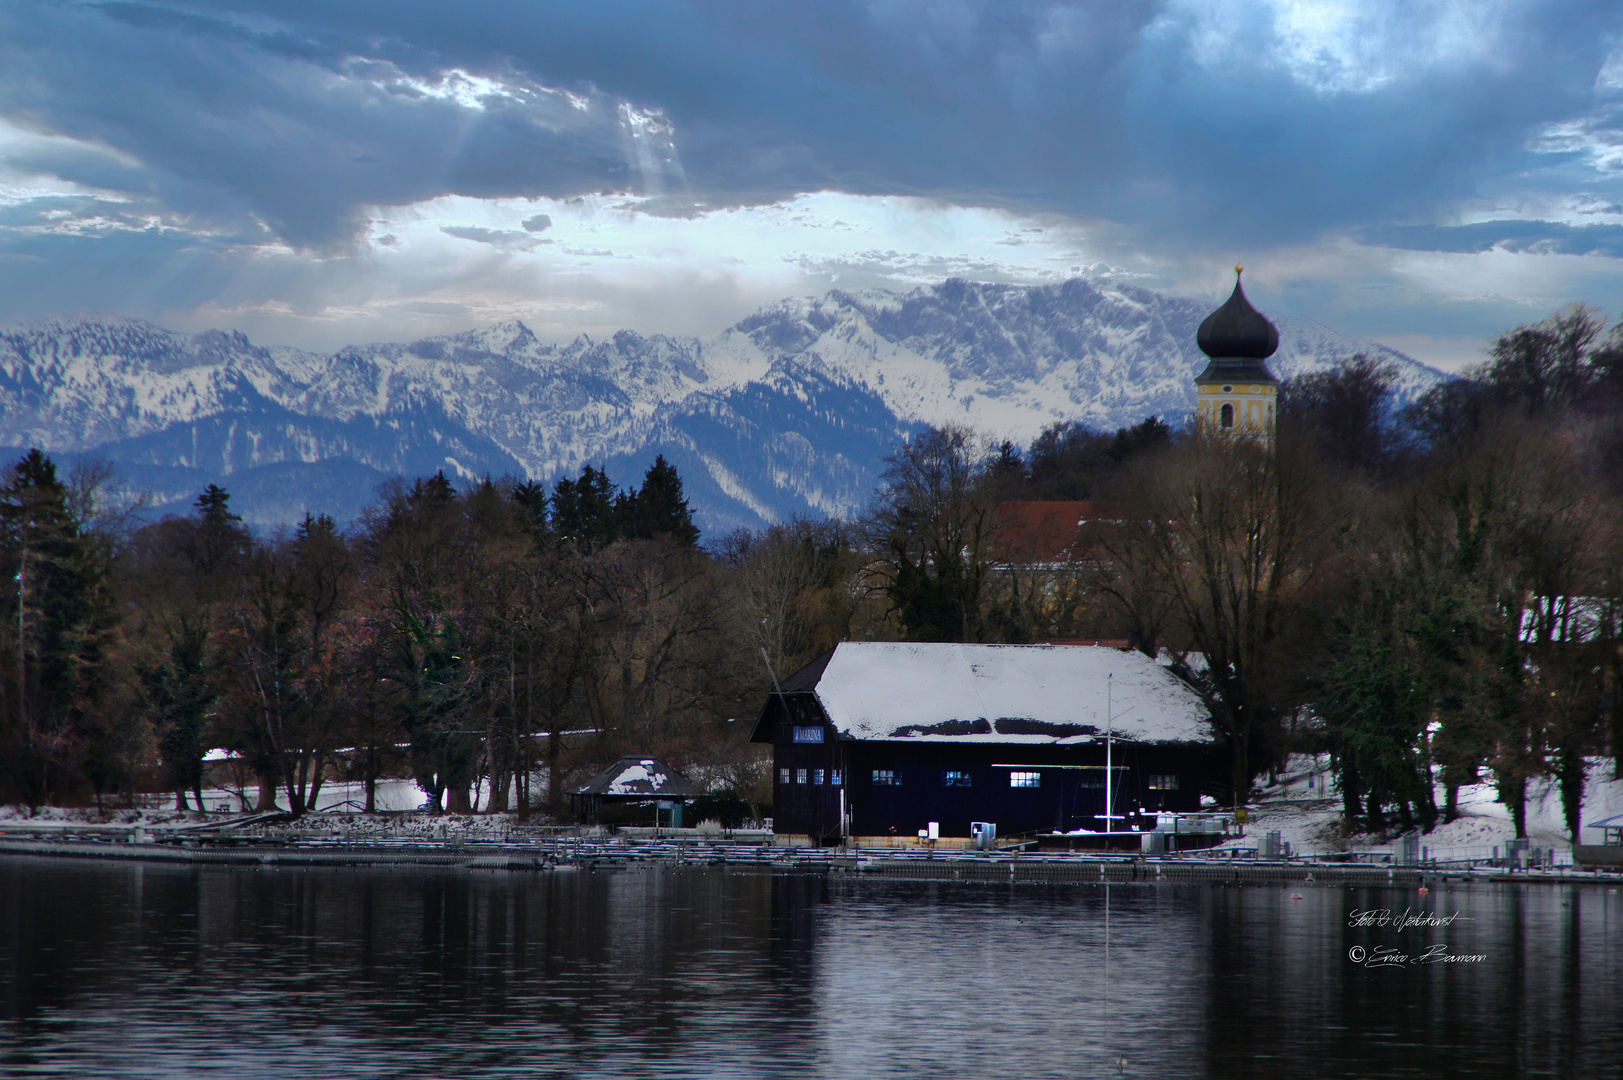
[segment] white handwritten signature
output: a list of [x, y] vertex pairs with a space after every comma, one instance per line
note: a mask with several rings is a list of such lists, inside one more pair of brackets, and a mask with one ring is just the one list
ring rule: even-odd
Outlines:
[[1456, 921], [1475, 921], [1462, 915], [1457, 911], [1450, 915], [1438, 915], [1434, 913], [1406, 908], [1402, 913], [1396, 914], [1390, 909], [1351, 910], [1347, 925], [1356, 928], [1380, 927], [1401, 930], [1411, 928], [1441, 928], [1450, 926]]
[[1429, 946], [1425, 951], [1413, 956], [1390, 946], [1377, 946], [1367, 949], [1362, 946], [1352, 946], [1348, 952], [1348, 960], [1365, 968], [1400, 967], [1448, 963], [1480, 963], [1486, 960], [1485, 954], [1449, 954], [1447, 944], [1439, 943]]

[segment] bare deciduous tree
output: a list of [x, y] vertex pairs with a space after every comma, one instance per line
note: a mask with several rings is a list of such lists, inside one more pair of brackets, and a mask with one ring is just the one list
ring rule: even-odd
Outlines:
[[990, 568], [990, 551], [997, 531], [996, 502], [982, 483], [987, 451], [967, 428], [948, 426], [929, 429], [907, 441], [888, 461], [881, 488], [863, 525], [868, 547], [875, 556], [879, 587], [886, 593], [908, 639], [928, 641], [982, 641], [984, 634], [982, 595]]
[[1276, 739], [1280, 718], [1296, 703], [1313, 638], [1303, 630], [1311, 618], [1310, 602], [1330, 546], [1318, 474], [1306, 448], [1273, 445], [1258, 439], [1194, 433], [1165, 455], [1133, 472], [1126, 483], [1138, 492], [1121, 507], [1126, 526], [1113, 546], [1121, 558], [1112, 580], [1113, 596], [1142, 638], [1153, 639], [1165, 618], [1176, 623], [1167, 640], [1179, 656], [1178, 667], [1205, 695], [1232, 754], [1232, 796], [1237, 804], [1244, 799], [1255, 771], [1281, 750]]

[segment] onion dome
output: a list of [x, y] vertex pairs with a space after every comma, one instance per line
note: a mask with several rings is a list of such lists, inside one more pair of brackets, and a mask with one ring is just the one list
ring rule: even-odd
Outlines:
[[1236, 285], [1229, 299], [1203, 321], [1197, 333], [1197, 346], [1212, 360], [1196, 382], [1279, 382], [1262, 362], [1277, 350], [1279, 339], [1276, 327], [1249, 303], [1243, 291], [1239, 276], [1244, 267], [1236, 265]]

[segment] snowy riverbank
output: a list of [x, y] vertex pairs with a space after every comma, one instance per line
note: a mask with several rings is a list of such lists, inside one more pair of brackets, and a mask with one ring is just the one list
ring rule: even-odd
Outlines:
[[[453, 834], [474, 838], [506, 836], [518, 822], [515, 814], [433, 815], [419, 812], [427, 797], [411, 780], [397, 779], [378, 782], [375, 801], [380, 814], [363, 815], [364, 784], [331, 782], [323, 787], [317, 811], [294, 823], [280, 823], [277, 830], [340, 840], [347, 836], [437, 839]], [[1227, 840], [1223, 848], [1253, 848], [1275, 830], [1294, 854], [1308, 856], [1345, 851], [1394, 852], [1400, 843], [1394, 836], [1342, 835], [1339, 796], [1329, 778], [1326, 761], [1294, 757], [1278, 784], [1261, 788], [1250, 805], [1244, 836]], [[53, 833], [95, 829], [99, 831], [160, 831], [203, 826], [245, 816], [241, 794], [227, 789], [205, 789], [206, 812], [172, 810], [173, 796], [145, 796], [137, 807], [77, 808], [43, 807], [34, 813], [24, 806], [0, 806], [0, 833]], [[1498, 802], [1491, 784], [1461, 789], [1460, 817], [1418, 838], [1432, 859], [1488, 859], [1497, 847], [1502, 853], [1516, 834], [1507, 808]], [[1528, 836], [1533, 847], [1565, 851], [1571, 847], [1557, 787], [1549, 780], [1529, 785]], [[1609, 759], [1592, 760], [1582, 819], [1584, 824], [1623, 814], [1623, 781], [1614, 780]], [[1599, 829], [1585, 828], [1582, 842], [1596, 845], [1603, 840]], [[529, 824], [544, 827], [551, 819], [537, 814]]]
[[[1295, 854], [1312, 855], [1341, 851], [1395, 851], [1398, 839], [1362, 833], [1342, 837], [1341, 800], [1328, 771], [1328, 760], [1294, 756], [1277, 785], [1262, 787], [1251, 803], [1244, 837], [1229, 840], [1224, 847], [1252, 847], [1269, 832], [1277, 831]], [[1480, 784], [1461, 789], [1459, 799], [1460, 816], [1453, 822], [1441, 823], [1418, 840], [1434, 859], [1488, 858], [1496, 846], [1502, 853], [1516, 835], [1508, 807], [1499, 802], [1492, 784]], [[1528, 838], [1533, 847], [1565, 851], [1572, 847], [1558, 790], [1552, 779], [1529, 784], [1527, 811]], [[1586, 827], [1593, 822], [1623, 814], [1623, 781], [1614, 779], [1611, 760], [1591, 759], [1583, 806], [1581, 841], [1589, 845], [1602, 843], [1602, 830]], [[1436, 797], [1440, 809], [1446, 793], [1439, 787]]]

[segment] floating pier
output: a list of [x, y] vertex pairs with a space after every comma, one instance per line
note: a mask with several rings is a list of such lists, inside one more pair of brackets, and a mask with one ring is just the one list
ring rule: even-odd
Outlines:
[[121, 836], [91, 829], [48, 837], [0, 833], [0, 855], [142, 861], [170, 864], [275, 867], [428, 867], [510, 871], [620, 871], [633, 866], [702, 866], [838, 876], [842, 878], [949, 882], [1083, 884], [1101, 882], [1275, 884], [1298, 883], [1412, 886], [1440, 881], [1623, 883], [1618, 869], [1557, 867], [1523, 869], [1498, 865], [1446, 866], [1296, 858], [1258, 858], [1254, 853], [1222, 849], [1161, 856], [1117, 853], [1007, 850], [942, 852], [925, 849], [780, 847], [759, 833], [709, 838], [572, 834], [562, 829], [487, 838], [451, 834], [441, 838], [402, 838], [395, 836], [321, 838], [254, 827], [240, 830], [176, 831], [148, 836], [143, 829], [125, 830]]

